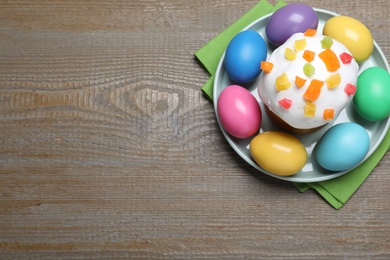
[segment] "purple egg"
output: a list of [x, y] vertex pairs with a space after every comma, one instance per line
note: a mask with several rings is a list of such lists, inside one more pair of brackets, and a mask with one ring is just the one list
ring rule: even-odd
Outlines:
[[308, 29], [317, 29], [318, 23], [318, 16], [314, 9], [304, 4], [298, 3], [294, 3], [285, 6], [279, 9], [271, 15], [266, 26], [266, 34], [269, 41], [273, 44], [277, 46], [281, 45], [289, 38], [295, 33], [301, 32], [304, 33]]

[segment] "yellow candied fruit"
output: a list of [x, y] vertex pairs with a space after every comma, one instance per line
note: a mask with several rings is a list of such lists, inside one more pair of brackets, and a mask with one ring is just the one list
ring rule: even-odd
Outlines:
[[304, 116], [307, 117], [314, 117], [315, 115], [316, 109], [316, 105], [310, 102], [307, 102], [304, 108]]
[[301, 40], [296, 40], [294, 43], [294, 48], [296, 52], [297, 50], [297, 52], [301, 50], [304, 50], [306, 47], [307, 46], [306, 39], [299, 39]]
[[337, 87], [338, 87], [341, 82], [341, 77], [339, 73], [335, 73], [337, 74], [333, 74], [328, 77], [325, 81], [327, 85], [328, 89], [333, 89]]
[[291, 49], [287, 47], [285, 50], [284, 54], [285, 54], [286, 59], [291, 60], [289, 61], [295, 60], [297, 55], [296, 56], [296, 52]]
[[276, 83], [275, 81], [276, 87], [276, 91], [280, 91], [288, 89], [291, 85], [291, 82], [290, 82], [286, 73], [284, 73], [279, 76], [279, 77], [276, 78]]

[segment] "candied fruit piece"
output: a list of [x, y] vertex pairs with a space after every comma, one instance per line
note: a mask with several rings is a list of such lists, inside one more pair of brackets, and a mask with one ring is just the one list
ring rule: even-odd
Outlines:
[[296, 76], [295, 79], [295, 83], [299, 89], [300, 88], [304, 86], [303, 85], [306, 83], [306, 79], [304, 79], [298, 76]]
[[321, 45], [323, 49], [330, 49], [333, 44], [333, 39], [331, 37], [325, 36], [321, 41]]
[[303, 54], [303, 58], [308, 62], [309, 62], [313, 61], [315, 56], [315, 52], [309, 50], [305, 50]]
[[267, 73], [271, 72], [274, 66], [273, 63], [264, 61], [262, 61], [261, 64], [261, 70], [262, 70]]
[[282, 99], [278, 101], [279, 105], [286, 109], [289, 109], [290, 108], [292, 104], [292, 100], [285, 98]]
[[308, 102], [307, 102], [304, 108], [304, 116], [307, 117], [314, 117], [315, 115], [316, 109], [316, 105], [312, 103]]
[[303, 96], [306, 100], [313, 102], [313, 101], [317, 100], [321, 92], [321, 89], [324, 84], [324, 82], [319, 80], [313, 79], [305, 92]]
[[301, 40], [296, 40], [294, 43], [294, 47], [295, 51], [299, 51], [305, 49], [307, 44], [306, 41], [306, 39], [299, 39]]
[[333, 74], [328, 77], [325, 81], [327, 85], [328, 89], [333, 89], [337, 87], [341, 82], [341, 77], [339, 73], [335, 73], [337, 74]]
[[284, 54], [285, 54], [286, 59], [290, 60], [291, 61], [296, 59], [296, 52], [291, 49], [287, 47], [285, 50]]
[[306, 63], [303, 67], [303, 71], [305, 75], [309, 77], [315, 74], [315, 67], [310, 63]]
[[304, 36], [311, 37], [315, 36], [317, 32], [317, 31], [318, 30], [309, 28], [305, 31]]
[[334, 117], [334, 109], [328, 108], [330, 109], [325, 109], [323, 113], [323, 116], [324, 120], [332, 120]]
[[328, 71], [333, 72], [340, 68], [340, 63], [337, 56], [336, 55], [332, 50], [328, 49], [325, 50], [319, 54], [320, 59], [321, 58], [325, 65]]
[[283, 73], [283, 74], [276, 78], [276, 91], [280, 91], [288, 89], [291, 85], [291, 82], [290, 82], [286, 73]]
[[345, 52], [343, 52], [339, 57], [343, 64], [350, 64], [353, 58], [353, 56]]
[[356, 91], [356, 86], [352, 84], [348, 83], [345, 87], [344, 90], [349, 96], [352, 95], [354, 95]]

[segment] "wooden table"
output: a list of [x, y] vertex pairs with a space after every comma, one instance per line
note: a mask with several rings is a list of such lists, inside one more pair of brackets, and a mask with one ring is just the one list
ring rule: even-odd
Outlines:
[[[32, 1], [0, 1], [0, 259], [124, 259], [291, 259], [390, 259], [390, 153], [385, 156], [366, 181], [342, 209], [336, 211], [312, 190], [300, 194], [290, 182], [281, 181], [258, 172], [238, 157], [223, 137], [215, 119], [213, 105], [202, 95], [200, 88], [209, 78], [193, 57], [197, 50], [256, 4], [257, 0], [173, 1]], [[357, 18], [367, 25], [386, 56], [390, 58], [390, 0], [338, 1], [305, 0], [300, 2]]]

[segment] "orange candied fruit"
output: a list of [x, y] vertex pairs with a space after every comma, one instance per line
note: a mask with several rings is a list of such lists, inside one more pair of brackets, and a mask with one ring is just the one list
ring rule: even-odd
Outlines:
[[315, 115], [316, 109], [316, 105], [312, 103], [308, 102], [307, 102], [304, 108], [304, 116], [307, 117], [314, 117]]
[[315, 56], [315, 52], [309, 50], [305, 50], [303, 54], [303, 58], [308, 62], [309, 62], [313, 61]]
[[329, 49], [327, 49], [325, 50], [319, 54], [319, 56], [325, 64], [328, 71], [333, 72], [340, 68], [340, 63], [338, 58], [336, 54], [331, 50]]
[[311, 37], [315, 36], [317, 32], [317, 31], [318, 30], [309, 28], [305, 31], [304, 36]]
[[298, 76], [296, 76], [295, 79], [295, 83], [299, 89], [300, 88], [303, 87], [306, 82], [306, 79], [304, 79]]
[[313, 101], [317, 100], [320, 95], [321, 89], [324, 84], [324, 82], [319, 80], [313, 79], [310, 83], [310, 84], [303, 96], [306, 100], [313, 102]]
[[325, 109], [323, 113], [323, 116], [324, 120], [332, 120], [334, 117], [334, 109], [328, 108], [330, 109]]
[[261, 70], [262, 70], [267, 73], [271, 72], [274, 66], [274, 64], [270, 62], [262, 61], [261, 64]]

